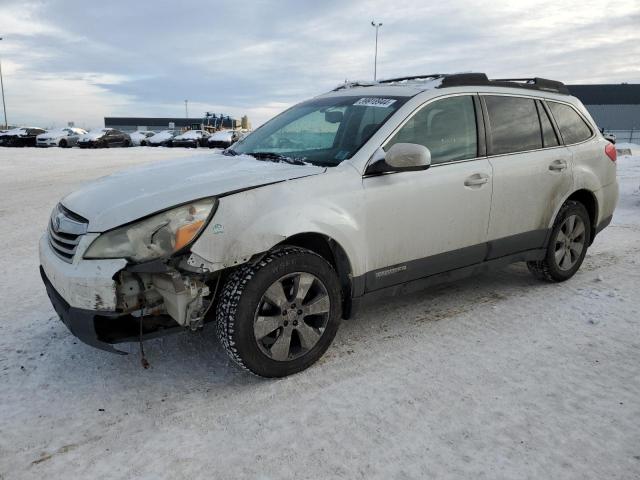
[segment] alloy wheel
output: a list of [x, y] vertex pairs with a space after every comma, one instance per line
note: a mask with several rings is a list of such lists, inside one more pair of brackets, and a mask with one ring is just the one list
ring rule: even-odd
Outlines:
[[565, 271], [570, 270], [578, 261], [585, 247], [586, 233], [585, 225], [582, 219], [577, 215], [570, 215], [562, 223], [556, 237], [554, 254], [556, 263], [559, 269]]
[[261, 351], [275, 361], [289, 361], [300, 357], [313, 348], [324, 334], [329, 318], [331, 303], [327, 289], [323, 282], [313, 274], [302, 272], [296, 272], [284, 276], [272, 283], [260, 299], [254, 318], [254, 337]]

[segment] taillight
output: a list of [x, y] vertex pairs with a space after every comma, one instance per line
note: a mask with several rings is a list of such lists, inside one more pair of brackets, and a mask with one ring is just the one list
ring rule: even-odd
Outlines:
[[616, 149], [614, 145], [610, 143], [608, 143], [605, 148], [605, 154], [609, 157], [612, 162], [616, 162], [617, 158], [617, 154]]

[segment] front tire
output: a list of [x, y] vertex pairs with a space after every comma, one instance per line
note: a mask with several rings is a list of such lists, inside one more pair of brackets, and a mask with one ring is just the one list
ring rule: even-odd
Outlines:
[[63, 140], [60, 140], [58, 145], [60, 149], [61, 148], [67, 148], [67, 144], [66, 140], [62, 139]]
[[567, 201], [561, 208], [554, 223], [549, 241], [545, 258], [540, 261], [527, 262], [528, 269], [535, 277], [548, 282], [560, 282], [568, 280], [577, 272], [583, 261], [590, 242], [591, 222], [588, 212], [582, 203], [574, 201]]
[[338, 329], [341, 316], [341, 293], [339, 280], [332, 266], [320, 256], [306, 249], [295, 247], [284, 247], [269, 253], [255, 264], [246, 264], [240, 267], [230, 276], [222, 290], [216, 314], [217, 336], [231, 359], [241, 367], [257, 375], [265, 377], [282, 377], [302, 371], [317, 361], [329, 347]]

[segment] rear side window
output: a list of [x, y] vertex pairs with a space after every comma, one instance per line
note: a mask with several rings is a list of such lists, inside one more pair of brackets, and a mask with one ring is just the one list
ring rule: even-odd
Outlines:
[[537, 101], [538, 110], [539, 114], [542, 131], [543, 146], [548, 147], [559, 146], [559, 141], [553, 127], [547, 112], [541, 102]]
[[484, 97], [488, 112], [490, 137], [489, 146], [489, 155], [497, 155], [538, 149], [542, 148], [542, 136], [535, 101], [531, 99], [507, 96], [494, 96], [488, 95]]
[[431, 164], [475, 158], [477, 154], [477, 135], [475, 111], [472, 96], [457, 96], [443, 99], [429, 104], [416, 113], [390, 140], [385, 146], [386, 151], [395, 143], [413, 143], [426, 146], [431, 151]]
[[549, 101], [547, 103], [557, 124], [565, 144], [572, 144], [581, 142], [586, 140], [592, 136], [591, 128], [587, 124], [573, 108], [567, 105], [555, 102]]

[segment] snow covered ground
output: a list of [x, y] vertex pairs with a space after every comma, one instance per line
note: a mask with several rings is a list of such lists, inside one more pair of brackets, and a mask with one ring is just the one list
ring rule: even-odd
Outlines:
[[112, 150], [0, 149], [0, 218], [3, 232], [0, 269], [0, 479], [195, 478], [319, 478], [628, 479], [640, 477], [640, 155], [618, 159], [621, 199], [612, 224], [597, 238], [576, 278], [560, 286], [536, 282], [523, 265], [372, 305], [353, 320], [343, 323], [332, 347], [317, 365], [293, 377], [269, 382], [247, 375], [231, 365], [209, 329], [198, 335], [186, 333], [148, 342], [145, 347], [152, 368], [143, 371], [135, 345], [124, 358], [93, 349], [76, 341], [53, 313], [39, 278], [36, 245], [56, 200], [83, 182], [129, 165], [210, 151], [136, 148]]

